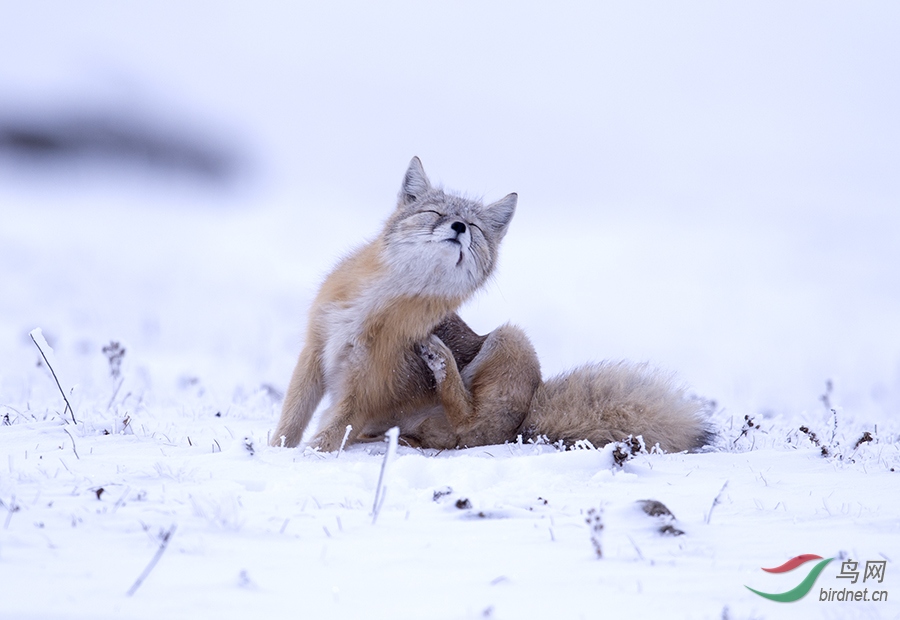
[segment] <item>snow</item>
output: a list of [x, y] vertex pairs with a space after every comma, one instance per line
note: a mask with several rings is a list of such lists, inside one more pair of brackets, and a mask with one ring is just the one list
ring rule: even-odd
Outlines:
[[[685, 617], [719, 617], [726, 606], [735, 617], [791, 615], [745, 591], [744, 584], [771, 592], [786, 584], [759, 571], [804, 551], [877, 560], [897, 549], [896, 495], [884, 492], [896, 485], [888, 468], [900, 466], [896, 443], [862, 446], [851, 462], [825, 459], [799, 441], [791, 445], [750, 445], [744, 438], [730, 450], [702, 454], [640, 455], [621, 468], [613, 464], [610, 449], [558, 452], [550, 446], [510, 445], [435, 454], [401, 447], [386, 481], [388, 490], [376, 524], [370, 514], [385, 448], [352, 446], [341, 455], [264, 448], [267, 406], [238, 407], [221, 416], [175, 403], [135, 415], [134, 434], [112, 432], [117, 417], [97, 413], [67, 437], [59, 420], [14, 423], [2, 435], [9, 462], [2, 492], [5, 505], [22, 507], [7, 518], [1, 557], [5, 582], [15, 594], [4, 601], [7, 617], [173, 617], [303, 613], [311, 617], [477, 617], [491, 609], [494, 617], [597, 617], [599, 610], [636, 610], [648, 618], [677, 610]], [[640, 512], [636, 500], [660, 500], [674, 513], [682, 537], [659, 534], [659, 521]], [[125, 595], [160, 545], [160, 535], [177, 526], [166, 553], [132, 598]], [[585, 518], [589, 509], [603, 509], [602, 559], [596, 559]], [[811, 617], [825, 605], [806, 600], [795, 605]], [[872, 603], [863, 610], [876, 617], [885, 611]], [[833, 570], [821, 582], [836, 584]], [[712, 504], [727, 481], [719, 506]]]
[[[552, 15], [500, 4], [443, 10], [393, 4], [314, 8], [297, 5], [187, 2], [175, 7], [138, 2], [43, 11], [6, 5], [0, 29], [0, 66], [0, 122], [64, 110], [105, 111], [230, 151], [246, 167], [232, 180], [218, 184], [173, 170], [96, 156], [45, 164], [0, 154], [0, 618], [423, 618], [666, 617], [679, 618], [897, 618], [900, 524], [900, 387], [898, 158], [900, 86], [883, 76], [896, 74], [898, 12], [892, 4], [816, 7], [814, 15], [779, 2], [743, 8], [655, 5], [653, 11], [583, 4]], [[340, 454], [267, 447], [301, 342], [307, 309], [322, 277], [341, 255], [378, 232], [411, 156], [420, 155], [433, 181], [492, 200], [517, 190], [520, 200], [493, 280], [461, 313], [480, 334], [511, 320], [528, 331], [548, 376], [600, 358], [648, 360], [675, 371], [700, 394], [716, 400], [716, 444], [697, 454], [639, 453], [619, 467], [611, 446], [560, 451], [553, 445], [521, 443], [445, 452], [396, 448], [377, 522], [371, 514], [388, 443], [346, 447]], [[748, 591], [783, 592], [799, 584], [807, 568], [780, 575], [761, 571], [806, 552], [833, 558], [804, 600], [775, 604]], [[850, 584], [837, 577], [846, 559], [887, 562], [883, 584]], [[820, 587], [888, 590], [888, 602], [819, 602]], [[40, 328], [77, 416], [76, 425], [30, 333]], [[645, 514], [639, 500], [662, 501], [675, 521]], [[102, 348], [115, 342], [125, 349], [119, 376]], [[683, 535], [660, 533], [669, 523]]]

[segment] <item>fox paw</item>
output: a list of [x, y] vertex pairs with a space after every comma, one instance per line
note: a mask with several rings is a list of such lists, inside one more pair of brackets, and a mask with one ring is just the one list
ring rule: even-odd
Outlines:
[[434, 375], [436, 381], [439, 385], [445, 379], [446, 375], [447, 356], [449, 351], [444, 343], [436, 336], [432, 334], [429, 339], [418, 345], [418, 353]]

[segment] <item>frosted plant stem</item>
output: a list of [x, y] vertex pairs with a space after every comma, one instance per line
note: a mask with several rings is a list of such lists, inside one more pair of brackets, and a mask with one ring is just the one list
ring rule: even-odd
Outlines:
[[160, 543], [160, 545], [156, 553], [142, 573], [128, 591], [126, 595], [130, 597], [134, 595], [143, 582], [148, 576], [158, 562], [168, 545], [176, 529], [176, 525], [174, 523], [168, 531], [163, 534]]
[[80, 456], [78, 454], [76, 447], [74, 438], [70, 432], [64, 428], [63, 429], [65, 433], [69, 436], [72, 441], [73, 449], [73, 451], [77, 459], [80, 460]]
[[119, 381], [107, 406], [107, 410], [108, 412], [111, 408], [124, 382], [124, 376]]
[[726, 481], [717, 495], [714, 500], [707, 515], [706, 520], [707, 525], [710, 523], [712, 514], [715, 507], [721, 503], [721, 499], [723, 494], [725, 490], [728, 485], [727, 479]]
[[337, 454], [336, 459], [340, 457], [342, 453], [348, 439], [349, 435], [352, 430], [352, 425], [347, 425], [343, 437], [339, 450]]
[[20, 506], [16, 502], [15, 494], [13, 495], [10, 501], [9, 505], [7, 505], [0, 499], [0, 506], [1, 506], [7, 509], [8, 513], [6, 520], [5, 519], [4, 529], [8, 529], [13, 515], [16, 512], [20, 511]]
[[48, 350], [52, 355], [52, 350], [43, 335], [41, 328], [37, 328], [31, 331], [29, 335], [41, 354], [42, 358], [49, 368], [68, 409], [72, 416], [73, 423], [77, 425], [77, 421], [75, 417], [75, 413], [62, 387], [55, 371], [48, 358]]
[[395, 426], [388, 430], [385, 436], [385, 440], [388, 444], [385, 454], [380, 473], [373, 505], [373, 525], [375, 524], [386, 493], [385, 474], [387, 467], [392, 459], [397, 448], [399, 433], [399, 428]]

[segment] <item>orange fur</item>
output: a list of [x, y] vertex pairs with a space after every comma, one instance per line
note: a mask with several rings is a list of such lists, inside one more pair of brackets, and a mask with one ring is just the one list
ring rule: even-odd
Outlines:
[[421, 342], [483, 284], [493, 270], [499, 244], [515, 211], [515, 193], [487, 206], [432, 187], [417, 157], [413, 159], [405, 176], [396, 207], [379, 237], [343, 259], [324, 281], [310, 310], [306, 342], [293, 373], [272, 445], [297, 446], [319, 402], [326, 393], [332, 393], [332, 406], [323, 414], [322, 427], [311, 443], [326, 451], [338, 449], [347, 425], [352, 426], [349, 442], [370, 438], [372, 431], [396, 424], [409, 428], [440, 409], [433, 377], [414, 349]]
[[656, 444], [668, 452], [700, 447], [708, 438], [703, 401], [690, 398], [671, 378], [645, 366], [621, 362], [588, 365], [543, 383], [537, 356], [527, 336], [515, 326], [504, 325], [484, 337], [474, 333], [454, 311], [485, 282], [493, 270], [499, 246], [515, 210], [515, 193], [487, 206], [431, 187], [418, 159], [414, 158], [405, 176], [395, 210], [377, 238], [342, 260], [324, 281], [310, 311], [306, 342], [293, 373], [272, 445], [297, 446], [315, 410], [326, 392], [333, 396], [312, 444], [326, 451], [337, 450], [350, 425], [349, 442], [379, 439], [388, 428], [399, 425], [404, 443], [437, 449], [514, 441], [517, 435], [569, 443], [585, 439], [597, 446], [640, 434], [649, 446]]

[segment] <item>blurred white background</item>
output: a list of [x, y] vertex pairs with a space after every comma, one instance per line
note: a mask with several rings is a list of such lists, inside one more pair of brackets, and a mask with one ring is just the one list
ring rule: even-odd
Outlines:
[[254, 2], [0, 2], [0, 373], [10, 402], [33, 389], [26, 375], [35, 354], [26, 332], [40, 324], [64, 355], [94, 354], [110, 339], [123, 340], [151, 383], [165, 388], [190, 375], [223, 392], [266, 381], [283, 389], [301, 343], [305, 312], [321, 277], [343, 252], [378, 232], [411, 156], [420, 155], [433, 181], [490, 200], [518, 191], [520, 204], [494, 281], [461, 314], [482, 334], [507, 320], [520, 324], [531, 334], [548, 375], [592, 359], [628, 357], [667, 366], [731, 414], [824, 412], [819, 397], [833, 379], [832, 401], [848, 416], [895, 417], [900, 406], [900, 121], [900, 7], [894, 3], [755, 2], [729, 6], [711, 2], [555, 3]]

